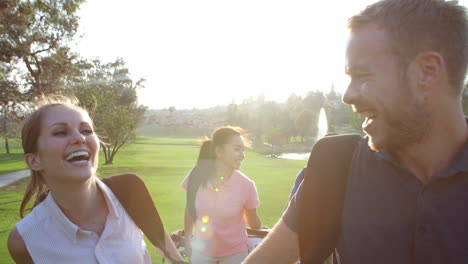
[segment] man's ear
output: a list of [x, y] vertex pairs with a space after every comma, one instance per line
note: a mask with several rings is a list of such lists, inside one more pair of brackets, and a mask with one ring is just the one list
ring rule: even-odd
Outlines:
[[442, 77], [442, 75], [445, 70], [445, 63], [444, 59], [440, 53], [431, 51], [429, 52], [423, 52], [418, 55], [416, 59], [416, 64], [418, 72], [418, 76], [417, 83], [418, 81], [418, 86], [424, 89], [431, 87], [435, 84], [439, 82]]
[[32, 170], [37, 171], [41, 170], [41, 163], [39, 157], [35, 154], [29, 153], [25, 155], [25, 161]]

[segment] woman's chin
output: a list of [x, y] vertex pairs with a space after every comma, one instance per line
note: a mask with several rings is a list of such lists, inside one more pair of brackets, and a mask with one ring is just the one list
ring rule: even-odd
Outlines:
[[70, 172], [69, 177], [71, 179], [82, 180], [86, 180], [92, 177], [96, 174], [96, 170], [95, 170], [91, 168], [87, 170], [82, 170], [78, 171]]

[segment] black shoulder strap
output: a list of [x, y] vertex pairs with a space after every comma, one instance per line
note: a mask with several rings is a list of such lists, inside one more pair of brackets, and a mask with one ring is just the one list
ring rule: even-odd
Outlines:
[[164, 256], [169, 259], [173, 263], [186, 263], [173, 260], [165, 249], [165, 231], [161, 219], [148, 190], [141, 178], [133, 174], [123, 174], [101, 179], [112, 191], [124, 208], [125, 210], [135, 223], [143, 232], [153, 245], [163, 251]]
[[347, 176], [353, 153], [358, 142], [362, 137], [356, 134], [332, 136], [321, 138], [313, 147], [304, 176], [303, 185], [300, 192], [299, 215], [299, 243], [301, 263], [308, 264], [321, 264], [331, 255], [334, 250], [341, 231], [341, 217], [346, 189]]

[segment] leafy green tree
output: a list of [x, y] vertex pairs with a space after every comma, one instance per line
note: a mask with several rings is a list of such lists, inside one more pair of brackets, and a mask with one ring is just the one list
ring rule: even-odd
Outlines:
[[[304, 120], [304, 113], [311, 122], [308, 125], [302, 122], [298, 127], [298, 131], [300, 127], [301, 135], [301, 140], [303, 140], [304, 136], [314, 136], [314, 133], [317, 129], [317, 124], [319, 116], [320, 110], [321, 108], [326, 106], [326, 99], [324, 94], [320, 91], [311, 91], [306, 94], [303, 100], [305, 109], [310, 110], [306, 112], [301, 112], [302, 117], [296, 117], [300, 120]], [[304, 122], [306, 121], [301, 121]]]
[[139, 122], [143, 120], [146, 107], [138, 105], [137, 96], [137, 90], [143, 86], [143, 78], [135, 82], [130, 78], [129, 70], [126, 67], [123, 59], [117, 59], [116, 61], [108, 63], [102, 63], [100, 60], [96, 59], [92, 61], [81, 60], [76, 66], [78, 70], [77, 75], [70, 81], [72, 85], [72, 90], [75, 95], [89, 112], [95, 123], [96, 130], [102, 141], [101, 146], [105, 159], [105, 164], [112, 164], [115, 156], [122, 146], [135, 135], [135, 131]]
[[78, 17], [76, 12], [84, 0], [4, 0], [1, 7], [0, 26], [0, 62], [11, 64], [20, 64], [23, 72], [20, 82], [20, 87], [23, 93], [29, 92], [31, 98], [37, 95], [54, 93], [63, 87], [63, 77], [71, 67], [73, 57], [67, 45], [72, 39], [78, 28]]
[[239, 116], [238, 110], [238, 106], [234, 102], [227, 106], [227, 108], [225, 118], [225, 124], [227, 125], [231, 125], [235, 126], [239, 125], [239, 120], [238, 114]]
[[170, 106], [168, 109], [171, 114], [175, 112], [176, 111], [176, 107], [174, 106]]
[[304, 138], [312, 135], [312, 131], [316, 130], [318, 118], [316, 114], [310, 110], [309, 109], [305, 109], [298, 115], [295, 121], [296, 128], [301, 139], [301, 142], [304, 142]]
[[326, 99], [322, 91], [311, 91], [306, 94], [306, 95], [303, 101], [304, 101], [304, 106], [318, 116], [320, 109], [325, 106]]
[[83, 0], [2, 0], [0, 5], [0, 105], [2, 120], [2, 135], [5, 140], [5, 146], [7, 153], [9, 152], [8, 139], [14, 132], [12, 127], [17, 121], [18, 115], [17, 111], [22, 105], [27, 107], [28, 103], [37, 95], [54, 93], [63, 88], [64, 77], [71, 68], [73, 56], [70, 52], [67, 44], [73, 37], [78, 27], [78, 19], [76, 12]]
[[274, 125], [267, 130], [266, 133], [265, 137], [267, 142], [273, 145], [279, 145], [283, 144], [288, 143], [287, 140], [288, 140], [284, 135], [282, 129], [278, 126], [276, 126]]
[[26, 98], [24, 94], [20, 92], [20, 90], [18, 87], [18, 83], [10, 79], [12, 74], [10, 74], [14, 69], [10, 65], [0, 61], [0, 121], [1, 119], [0, 128], [0, 136], [4, 138], [4, 142], [5, 146], [6, 154], [10, 154], [9, 142], [9, 138], [16, 136], [16, 128], [22, 115], [18, 110], [21, 104]]
[[343, 103], [341, 99], [342, 95], [334, 91], [333, 86], [331, 90], [326, 96], [326, 101], [325, 108], [328, 119], [328, 127], [329, 132], [335, 131], [339, 128], [349, 124], [351, 121], [351, 117], [349, 111], [349, 106]]
[[249, 102], [251, 103], [247, 106], [246, 104], [247, 120], [247, 125], [243, 128], [247, 128], [253, 134], [254, 138], [254, 142], [263, 142], [265, 131], [268, 128], [267, 123], [267, 109], [265, 100], [265, 96], [263, 93], [258, 96], [259, 97], [255, 100]]
[[305, 108], [304, 103], [302, 97], [295, 94], [291, 94], [285, 103], [285, 112], [284, 116], [285, 120], [282, 124], [282, 126], [289, 138], [298, 136], [298, 130], [297, 130], [295, 122], [300, 113], [304, 111]]

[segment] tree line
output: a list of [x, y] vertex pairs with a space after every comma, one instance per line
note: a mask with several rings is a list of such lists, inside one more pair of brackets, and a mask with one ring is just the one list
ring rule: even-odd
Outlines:
[[294, 94], [290, 95], [285, 102], [281, 103], [273, 101], [266, 101], [264, 96], [260, 95], [257, 99], [250, 99], [246, 100], [240, 104], [231, 104], [227, 107], [225, 122], [226, 124], [237, 125], [245, 128], [254, 136], [254, 140], [258, 142], [266, 142], [273, 145], [282, 145], [297, 141], [303, 142], [308, 139], [313, 139], [317, 137], [319, 114], [322, 108], [325, 110], [328, 123], [328, 132], [357, 132], [360, 125], [358, 118], [351, 110], [348, 106], [344, 105], [341, 101], [341, 94], [337, 93], [333, 88], [327, 94], [317, 90], [311, 91], [302, 96]]

